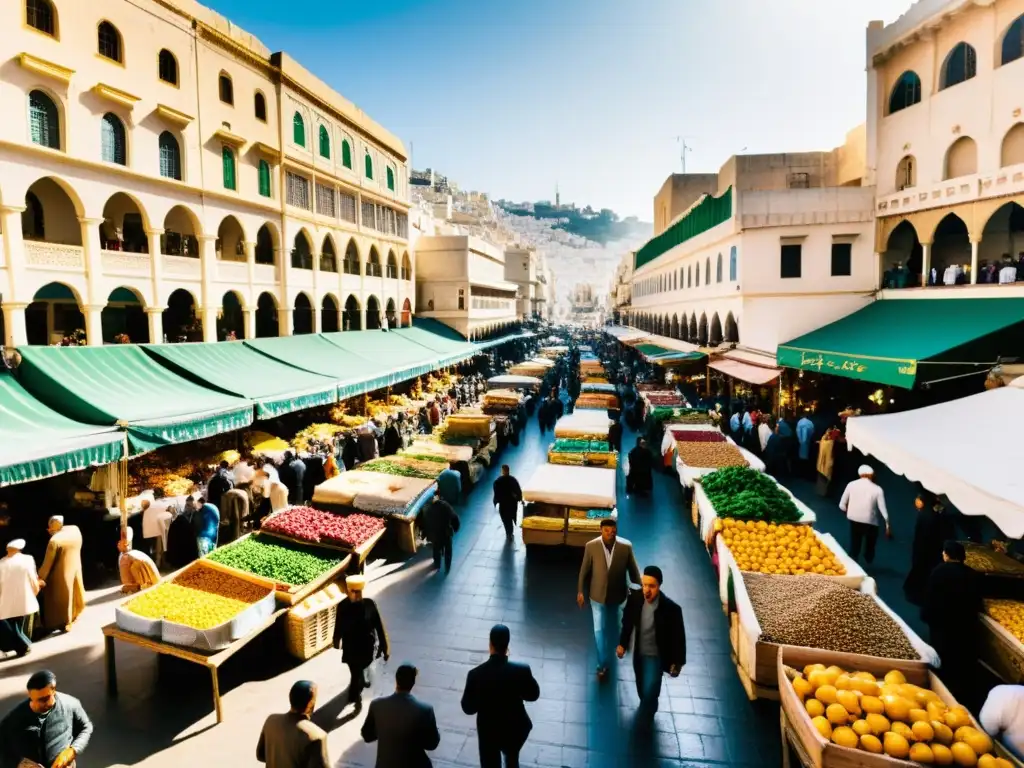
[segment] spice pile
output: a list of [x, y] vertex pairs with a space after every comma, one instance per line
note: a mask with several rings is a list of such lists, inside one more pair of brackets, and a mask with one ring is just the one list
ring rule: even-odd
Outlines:
[[323, 556], [310, 549], [278, 539], [274, 540], [254, 534], [238, 542], [216, 549], [208, 555], [209, 559], [224, 565], [254, 574], [290, 586], [301, 586], [312, 582], [341, 563], [342, 557]]
[[315, 544], [323, 543], [348, 548], [357, 548], [383, 529], [385, 524], [382, 519], [358, 513], [341, 515], [309, 507], [292, 507], [273, 515], [262, 524], [262, 531], [279, 534], [300, 541]]
[[143, 592], [123, 605], [123, 609], [144, 618], [166, 620], [200, 630], [208, 630], [232, 620], [240, 613], [269, 594], [268, 589], [210, 568], [197, 565], [185, 571], [170, 582], [164, 582]]
[[695, 442], [718, 443], [723, 443], [727, 442], [725, 437], [721, 432], [712, 430], [672, 430], [673, 436], [677, 442]]
[[789, 495], [769, 476], [747, 467], [726, 467], [702, 477], [700, 481], [705, 494], [719, 517], [731, 517], [746, 520], [762, 520], [772, 522], [796, 522], [803, 516]]
[[798, 579], [767, 575], [744, 573], [743, 580], [761, 628], [761, 640], [768, 642], [895, 659], [920, 659], [918, 654], [898, 624], [869, 596], [825, 578], [810, 576]]
[[807, 525], [776, 525], [761, 521], [743, 521], [727, 518], [716, 520], [715, 528], [720, 531], [724, 541], [742, 571], [782, 575], [793, 575], [816, 574], [828, 576], [842, 576], [846, 574], [846, 569], [833, 553], [817, 537], [813, 529]]
[[691, 467], [704, 468], [747, 467], [748, 462], [736, 447], [728, 443], [686, 443], [678, 442], [677, 451], [680, 460]]

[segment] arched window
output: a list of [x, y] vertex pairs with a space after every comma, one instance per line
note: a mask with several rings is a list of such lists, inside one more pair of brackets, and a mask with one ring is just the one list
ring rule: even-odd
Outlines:
[[305, 147], [306, 145], [304, 120], [301, 114], [297, 110], [293, 116], [293, 143], [301, 147]]
[[692, 287], [693, 283], [692, 278], [692, 265], [687, 267], [687, 288]]
[[51, 36], [56, 37], [57, 32], [56, 27], [56, 15], [50, 0], [26, 0], [26, 23], [32, 28]]
[[893, 114], [921, 102], [922, 92], [920, 77], [914, 71], [906, 71], [900, 75], [890, 95], [888, 113]]
[[233, 150], [227, 146], [222, 146], [222, 160], [223, 184], [226, 189], [235, 190], [237, 189], [235, 156]]
[[43, 91], [35, 90], [29, 93], [29, 109], [30, 135], [32, 143], [57, 150], [61, 149], [60, 125], [58, 112], [55, 102]]
[[322, 158], [329, 159], [331, 155], [329, 134], [325, 126], [321, 125], [319, 128], [319, 153]]
[[371, 155], [367, 153], [364, 160], [365, 170], [365, 175], [367, 179], [373, 179], [373, 161]]
[[123, 63], [123, 54], [120, 34], [112, 24], [106, 21], [99, 23], [97, 30], [98, 38], [98, 53], [106, 58]]
[[1003, 37], [1000, 64], [1005, 65], [1024, 57], [1024, 16], [1021, 16], [1011, 23]]
[[271, 176], [269, 163], [265, 160], [261, 159], [258, 166], [259, 194], [264, 197], [272, 197], [271, 186]]
[[267, 120], [267, 115], [266, 100], [264, 94], [257, 90], [254, 95], [254, 113], [256, 118], [261, 121], [266, 122]]
[[182, 180], [181, 169], [181, 164], [179, 144], [175, 136], [170, 131], [165, 131], [159, 135], [160, 169], [160, 173], [162, 177], [178, 180]]
[[699, 287], [700, 285], [700, 274], [699, 263], [696, 267], [695, 272], [695, 287]]
[[975, 77], [977, 68], [977, 55], [975, 49], [965, 42], [960, 42], [951, 50], [942, 66], [940, 85], [940, 90], [951, 87]]
[[112, 113], [106, 113], [101, 120], [101, 155], [103, 161], [126, 166], [126, 142], [124, 125], [118, 117]]
[[165, 49], [160, 51], [158, 59], [158, 68], [160, 80], [176, 86], [179, 84], [178, 75], [178, 65], [175, 57], [169, 50]]
[[43, 207], [37, 196], [29, 190], [25, 197], [26, 207], [21, 216], [23, 238], [27, 240], [45, 240], [45, 220]]
[[720, 252], [717, 257], [716, 268], [716, 282], [720, 284], [723, 280], [723, 257]]
[[711, 281], [710, 257], [706, 257], [705, 274], [705, 285], [709, 285]]
[[387, 167], [387, 188], [392, 191], [396, 190], [395, 189], [395, 178], [394, 171], [391, 167]]
[[896, 189], [901, 191], [915, 186], [916, 182], [916, 163], [914, 157], [909, 155], [902, 158], [898, 164], [896, 178]]
[[973, 139], [965, 136], [959, 138], [951, 145], [946, 154], [944, 180], [958, 178], [972, 175], [978, 173], [977, 152], [977, 146]]
[[342, 141], [342, 163], [344, 167], [352, 169], [352, 161], [351, 146], [347, 139]]
[[221, 72], [218, 79], [219, 101], [234, 106], [233, 88], [233, 84], [229, 75], [225, 72]]
[[736, 246], [732, 246], [730, 252], [729, 277], [729, 282], [734, 282], [737, 280], [738, 266], [738, 250]]

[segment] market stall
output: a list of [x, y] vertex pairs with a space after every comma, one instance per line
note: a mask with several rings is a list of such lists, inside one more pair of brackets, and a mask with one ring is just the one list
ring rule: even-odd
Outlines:
[[761, 472], [765, 471], [765, 464], [750, 452], [734, 443], [730, 437], [724, 442], [701, 442], [682, 440], [676, 440], [676, 467], [681, 485], [687, 488], [692, 488], [696, 480], [702, 476], [721, 468], [736, 466], [746, 466]]
[[607, 441], [598, 440], [559, 438], [548, 448], [548, 463], [577, 466], [591, 466], [615, 469], [617, 465], [617, 454], [610, 446]]
[[488, 389], [523, 390], [533, 392], [538, 392], [542, 383], [541, 378], [530, 376], [506, 375], [499, 375], [491, 378], [487, 380]]
[[607, 441], [612, 422], [604, 411], [583, 409], [561, 417], [556, 423], [554, 430], [555, 438], [594, 439]]
[[[386, 528], [384, 520], [378, 517], [356, 512], [338, 512], [307, 507], [295, 506], [273, 513], [262, 522], [260, 533], [305, 549], [308, 561], [311, 547], [320, 555], [319, 565], [326, 566], [324, 555], [335, 554], [335, 559], [340, 559], [340, 554], [351, 555], [356, 566], [361, 569], [371, 551], [384, 535]], [[279, 550], [276, 554], [279, 558], [284, 554]]]
[[524, 544], [583, 546], [600, 534], [600, 520], [616, 516], [616, 472], [610, 469], [546, 464], [538, 467], [530, 478], [522, 487], [525, 508], [521, 525]]

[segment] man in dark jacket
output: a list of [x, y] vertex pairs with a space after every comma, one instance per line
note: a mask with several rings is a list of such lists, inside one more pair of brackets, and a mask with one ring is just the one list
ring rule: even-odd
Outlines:
[[522, 500], [522, 492], [519, 483], [510, 473], [510, 466], [502, 465], [500, 477], [493, 483], [493, 504], [497, 505], [500, 516], [505, 529], [507, 539], [512, 540], [519, 504]]
[[626, 488], [627, 494], [634, 493], [641, 495], [645, 495], [650, 492], [653, 486], [653, 459], [644, 439], [637, 437], [636, 446], [628, 454], [629, 469], [626, 480]]
[[505, 625], [494, 625], [490, 633], [490, 659], [469, 672], [461, 705], [466, 715], [476, 715], [481, 768], [501, 768], [501, 757], [504, 753], [506, 768], [517, 768], [519, 754], [533, 726], [523, 702], [538, 701], [540, 690], [529, 665], [510, 661], [508, 657], [510, 630]]
[[219, 509], [221, 508], [221, 500], [224, 493], [234, 488], [234, 484], [232, 476], [229, 470], [229, 463], [226, 461], [222, 461], [211, 477], [208, 484], [206, 497], [208, 501]]
[[425, 521], [425, 530], [433, 547], [433, 563], [436, 570], [440, 570], [442, 558], [444, 559], [446, 573], [450, 572], [452, 557], [452, 550], [453, 536], [460, 528], [460, 519], [451, 505], [438, 494], [426, 510]]
[[349, 702], [360, 708], [362, 691], [369, 686], [368, 669], [375, 658], [383, 657], [386, 661], [390, 656], [388, 638], [378, 609], [374, 601], [363, 596], [366, 580], [364, 576], [349, 576], [346, 580], [348, 599], [341, 602], [338, 606], [333, 642], [334, 647], [343, 649], [342, 662], [348, 666], [350, 673]]
[[396, 670], [396, 692], [390, 696], [373, 700], [370, 704], [367, 716], [361, 730], [362, 737], [367, 743], [378, 742], [378, 749], [375, 768], [429, 768], [432, 764], [426, 752], [436, 749], [440, 741], [440, 737], [433, 708], [410, 695], [417, 676], [417, 668], [410, 664], [403, 664]]
[[93, 729], [92, 724], [79, 701], [70, 695], [56, 692], [56, 676], [46, 669], [32, 674], [27, 683], [28, 698], [9, 712], [0, 723], [0, 766], [15, 768], [24, 761], [54, 768], [66, 768], [74, 763], [88, 745]]
[[631, 594], [626, 603], [617, 655], [621, 660], [632, 645], [634, 668], [641, 715], [651, 719], [657, 711], [663, 675], [667, 673], [676, 678], [681, 672], [686, 660], [685, 628], [681, 608], [661, 592], [663, 577], [661, 569], [656, 566], [646, 566], [642, 578], [642, 591]]

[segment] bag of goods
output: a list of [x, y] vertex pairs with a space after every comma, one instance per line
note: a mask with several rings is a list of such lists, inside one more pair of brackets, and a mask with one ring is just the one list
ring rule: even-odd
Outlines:
[[761, 641], [892, 659], [919, 660], [920, 656], [900, 626], [871, 596], [821, 577], [810, 575], [797, 579], [779, 576], [743, 573], [743, 581], [761, 629]]
[[529, 517], [524, 517], [522, 523], [522, 527], [526, 529], [546, 531], [562, 531], [564, 527], [564, 519], [559, 517], [537, 516], [531, 516]]
[[278, 534], [299, 541], [315, 544], [325, 544], [354, 549], [360, 546], [385, 527], [384, 521], [378, 518], [356, 513], [344, 515], [308, 507], [292, 507], [272, 515], [263, 522], [261, 530], [267, 533]]
[[791, 686], [815, 728], [822, 738], [840, 747], [867, 752], [922, 764], [973, 766], [981, 768], [1014, 768], [1010, 761], [995, 756], [993, 739], [977, 726], [964, 706], [948, 703], [932, 689], [907, 683], [905, 675], [900, 670], [890, 670], [880, 678], [870, 672], [849, 670], [819, 663], [807, 665], [802, 671], [787, 670], [789, 681], [780, 684]]
[[748, 467], [749, 465], [746, 459], [734, 445], [727, 443], [709, 443], [677, 442], [677, 452], [679, 460], [691, 467], [704, 468]]
[[718, 517], [783, 523], [800, 521], [802, 515], [790, 496], [769, 476], [745, 466], [724, 467], [700, 478], [701, 486]]
[[741, 571], [785, 575], [818, 574], [828, 576], [844, 576], [847, 569], [831, 550], [822, 543], [811, 526], [807, 525], [770, 524], [764, 521], [745, 521], [728, 518], [715, 520], [715, 529], [721, 531], [721, 535]]
[[278, 584], [286, 587], [303, 586], [315, 581], [324, 574], [337, 567], [345, 556], [333, 556], [324, 550], [316, 550], [279, 539], [253, 534], [239, 541], [216, 549], [207, 556], [209, 560], [272, 580]]

